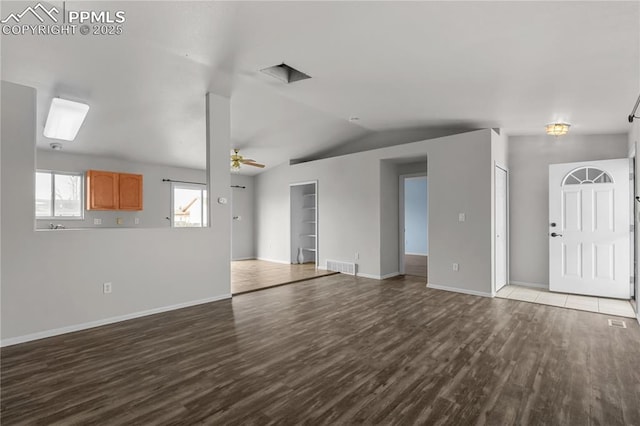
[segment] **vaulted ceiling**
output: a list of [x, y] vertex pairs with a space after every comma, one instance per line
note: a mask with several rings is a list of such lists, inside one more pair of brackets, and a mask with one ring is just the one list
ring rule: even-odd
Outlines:
[[[52, 96], [87, 102], [92, 108], [76, 140], [65, 144], [65, 152], [90, 152], [134, 160], [204, 168], [205, 94], [208, 90], [231, 97], [232, 142], [242, 153], [271, 167], [296, 158], [308, 157], [356, 139], [410, 129], [499, 127], [509, 134], [543, 133], [545, 123], [561, 120], [571, 122], [573, 132], [590, 133], [628, 132], [626, 118], [640, 90], [640, 7], [638, 2], [550, 2], [209, 2], [66, 2], [66, 9], [126, 11], [123, 34], [110, 36], [1, 36], [1, 79], [38, 88], [38, 145], [46, 149], [51, 141], [41, 135]], [[285, 61], [313, 78], [287, 85], [258, 71]], [[18, 12], [33, 3], [2, 2], [0, 15]], [[245, 167], [246, 174], [258, 172]]]

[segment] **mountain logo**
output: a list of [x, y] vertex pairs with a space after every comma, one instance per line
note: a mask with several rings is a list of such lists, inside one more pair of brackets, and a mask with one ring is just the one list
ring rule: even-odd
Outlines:
[[50, 18], [56, 24], [58, 20], [54, 13], [57, 15], [59, 12], [57, 8], [53, 5], [49, 10], [41, 3], [37, 3], [34, 7], [30, 6], [20, 13], [12, 13], [4, 19], [0, 21], [0, 23], [5, 24], [12, 20], [16, 23], [19, 23], [22, 18], [26, 15], [30, 13], [31, 14], [42, 23], [44, 23], [44, 19], [43, 16]]

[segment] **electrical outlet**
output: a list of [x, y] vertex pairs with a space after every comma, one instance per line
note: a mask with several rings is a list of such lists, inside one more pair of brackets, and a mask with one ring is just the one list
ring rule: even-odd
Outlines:
[[123, 218], [117, 218], [116, 220], [116, 224], [118, 225], [122, 225], [124, 222]]
[[102, 219], [98, 218], [94, 218], [94, 225], [101, 225], [102, 223]]
[[140, 222], [140, 220], [137, 216], [134, 220], [134, 224], [138, 225]]
[[108, 294], [112, 293], [112, 283], [110, 282], [105, 282], [107, 283], [103, 283], [103, 292], [104, 294]]
[[355, 260], [359, 260], [359, 252], [355, 252]]
[[457, 263], [453, 263], [452, 266], [453, 271], [458, 272], [459, 270], [459, 264]]

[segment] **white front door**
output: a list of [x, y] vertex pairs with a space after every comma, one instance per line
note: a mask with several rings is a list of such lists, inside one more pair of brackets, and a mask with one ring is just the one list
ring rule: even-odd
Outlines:
[[507, 172], [496, 165], [495, 170], [495, 291], [498, 291], [507, 284]]
[[549, 281], [551, 291], [627, 299], [630, 297], [629, 249], [630, 228], [629, 205], [629, 159], [622, 159], [549, 165]]

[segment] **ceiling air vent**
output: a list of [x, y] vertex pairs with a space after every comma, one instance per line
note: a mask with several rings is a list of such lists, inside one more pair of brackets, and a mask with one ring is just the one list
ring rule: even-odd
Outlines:
[[266, 68], [260, 71], [275, 78], [288, 84], [294, 82], [311, 78], [310, 76], [284, 63]]

